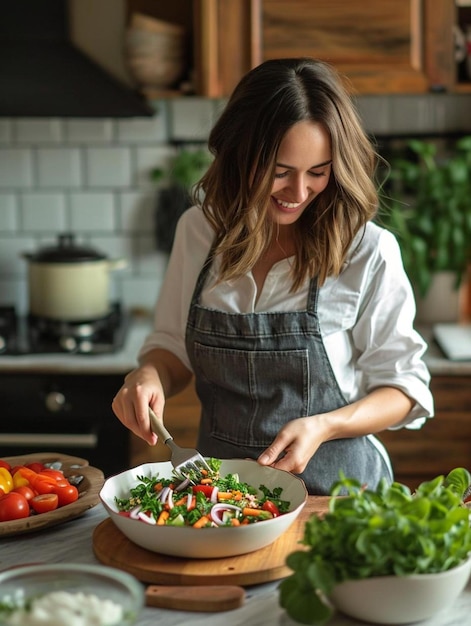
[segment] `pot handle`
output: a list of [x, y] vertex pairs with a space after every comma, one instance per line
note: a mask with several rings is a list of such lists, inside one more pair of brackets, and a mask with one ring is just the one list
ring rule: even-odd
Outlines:
[[128, 263], [126, 259], [114, 259], [116, 260], [112, 260], [108, 261], [109, 269], [112, 270], [118, 270], [126, 268], [128, 265]]

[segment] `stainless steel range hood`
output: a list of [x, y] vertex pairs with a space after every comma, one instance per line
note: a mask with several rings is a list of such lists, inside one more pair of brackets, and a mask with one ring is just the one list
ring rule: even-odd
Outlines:
[[[67, 0], [15, 0], [2, 3], [2, 14], [0, 22], [0, 117], [76, 117], [80, 118], [101, 117], [141, 117], [154, 115], [155, 111], [133, 88], [119, 81], [82, 52], [70, 42], [69, 29], [68, 6]], [[100, 25], [106, 31], [107, 23]]]

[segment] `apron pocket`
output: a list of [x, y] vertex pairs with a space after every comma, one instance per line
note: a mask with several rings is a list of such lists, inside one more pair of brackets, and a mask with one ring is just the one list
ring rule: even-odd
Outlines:
[[265, 447], [271, 443], [282, 426], [290, 420], [308, 415], [310, 377], [308, 349], [272, 351], [226, 349], [194, 343], [194, 355], [199, 373], [198, 392], [205, 399], [204, 406], [208, 409], [202, 418], [210, 421], [208, 428], [212, 436], [231, 443], [244, 446]]

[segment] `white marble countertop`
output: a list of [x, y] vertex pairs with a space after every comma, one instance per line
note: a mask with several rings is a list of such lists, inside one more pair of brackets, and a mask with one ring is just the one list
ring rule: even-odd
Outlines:
[[[14, 537], [0, 538], [0, 570], [14, 565], [43, 562], [48, 563], [76, 563], [99, 564], [93, 552], [92, 535], [95, 528], [107, 515], [101, 503], [80, 517], [52, 528]], [[278, 581], [266, 584], [247, 588], [245, 601], [242, 607], [230, 611], [209, 613], [176, 611], [153, 608], [143, 608], [137, 622], [137, 626], [154, 626], [161, 624], [167, 626], [245, 626], [297, 626], [278, 605]], [[471, 581], [452, 607], [438, 614], [434, 618], [420, 622], [420, 626], [463, 626], [470, 623], [471, 607]], [[329, 622], [329, 626], [355, 626], [363, 623], [338, 614]]]

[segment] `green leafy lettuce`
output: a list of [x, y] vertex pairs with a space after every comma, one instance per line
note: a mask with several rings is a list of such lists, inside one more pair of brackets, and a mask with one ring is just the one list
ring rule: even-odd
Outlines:
[[[405, 485], [395, 482], [390, 485], [385, 480], [381, 481], [376, 491], [365, 489], [360, 483], [341, 474], [340, 479], [332, 488], [328, 513], [322, 519], [314, 514], [306, 523], [302, 543], [308, 548], [291, 553], [286, 560], [293, 573], [280, 584], [279, 603], [295, 621], [305, 624], [322, 624], [332, 617], [334, 610], [328, 599], [333, 587], [342, 581], [389, 575], [405, 576], [410, 574], [435, 573], [450, 569], [467, 559], [471, 551], [471, 531], [468, 508], [463, 505], [463, 500], [471, 484], [471, 474], [465, 468], [456, 468], [445, 477], [441, 476], [421, 484], [414, 493]], [[344, 497], [337, 497], [341, 493], [347, 493]]]

